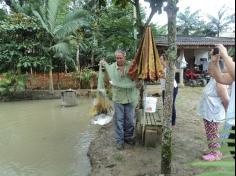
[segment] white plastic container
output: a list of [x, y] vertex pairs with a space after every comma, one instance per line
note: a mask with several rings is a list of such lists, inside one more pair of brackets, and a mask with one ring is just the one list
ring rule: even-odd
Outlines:
[[145, 100], [145, 104], [144, 102], [145, 108], [145, 112], [152, 113], [156, 112], [157, 104], [157, 98], [153, 97], [146, 97]]

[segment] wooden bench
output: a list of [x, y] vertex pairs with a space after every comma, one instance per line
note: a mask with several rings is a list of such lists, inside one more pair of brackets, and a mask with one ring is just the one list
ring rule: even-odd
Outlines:
[[150, 147], [155, 147], [159, 142], [159, 144], [161, 143], [162, 125], [162, 110], [160, 109], [158, 109], [157, 112], [153, 113], [144, 113], [144, 120], [142, 126], [142, 141], [144, 145]]
[[147, 126], [158, 126], [162, 124], [162, 120], [160, 115], [160, 111], [162, 109], [158, 109], [160, 110], [157, 110], [157, 112], [153, 113], [146, 113], [144, 114], [145, 118], [143, 119], [145, 119], [145, 123], [143, 123]]
[[139, 114], [137, 120], [138, 122], [136, 126], [137, 130], [136, 130], [137, 132], [136, 133], [139, 139], [143, 145], [151, 147], [155, 147], [158, 143], [161, 143], [162, 125], [162, 118], [163, 120], [162, 113], [162, 109], [157, 109], [157, 112], [153, 113], [144, 113], [143, 110], [139, 110]]

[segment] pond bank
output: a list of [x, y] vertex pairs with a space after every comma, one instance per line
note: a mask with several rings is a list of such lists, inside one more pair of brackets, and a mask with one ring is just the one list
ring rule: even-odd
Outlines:
[[[27, 91], [17, 93], [13, 96], [9, 96], [3, 97], [0, 96], [0, 102], [14, 101], [27, 100], [42, 100], [53, 99], [57, 99], [61, 98], [61, 92], [65, 90], [54, 90], [54, 93], [52, 93], [47, 90], [25, 90]], [[85, 89], [78, 89], [77, 91], [76, 89], [77, 96], [94, 96], [96, 91], [97, 90]]]
[[[126, 145], [124, 151], [117, 151], [115, 147], [115, 142], [113, 138], [113, 128], [111, 124], [101, 128], [96, 137], [91, 144], [88, 153], [92, 167], [91, 176], [159, 176], [161, 167], [161, 146], [159, 145], [155, 148], [146, 148], [139, 144], [132, 146]], [[177, 125], [173, 130], [173, 170], [172, 172], [174, 176], [192, 176], [202, 172], [204, 169], [194, 168], [189, 165], [192, 162], [201, 158], [202, 152], [207, 146], [202, 119], [196, 116], [196, 108], [202, 95], [202, 88], [194, 88], [186, 87], [180, 89], [177, 98]]]

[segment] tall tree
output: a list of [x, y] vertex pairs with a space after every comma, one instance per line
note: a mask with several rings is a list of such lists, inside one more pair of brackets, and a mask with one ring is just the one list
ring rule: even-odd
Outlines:
[[132, 15], [133, 17], [132, 9], [133, 11], [132, 5], [128, 5], [124, 8], [121, 9], [113, 5], [108, 7], [107, 6], [106, 12], [102, 14], [100, 22], [100, 34], [101, 32], [100, 40], [100, 44], [101, 44], [100, 48], [106, 48], [106, 52], [100, 54], [103, 54], [103, 58], [105, 55], [109, 60], [114, 59], [114, 51], [118, 48], [122, 49], [127, 51], [127, 58], [132, 58], [134, 54], [135, 50], [135, 42], [136, 42], [132, 34], [132, 26], [133, 28], [132, 19]]
[[217, 36], [217, 32], [214, 30], [214, 26], [212, 24], [208, 23], [209, 24], [203, 24], [200, 29], [194, 32], [193, 35], [198, 36], [212, 37], [216, 37]]
[[182, 14], [182, 12], [181, 12], [178, 14], [177, 19], [177, 28], [178, 34], [186, 36], [192, 35], [192, 34], [201, 29], [201, 27], [204, 23], [201, 19], [200, 14], [200, 10], [194, 11], [196, 12], [191, 13], [190, 8], [191, 7], [187, 7]]
[[99, 46], [99, 40], [98, 38], [100, 34], [99, 23], [100, 23], [101, 9], [101, 4], [100, 6], [99, 1], [95, 0], [91, 0], [90, 4], [92, 2], [93, 4], [92, 9], [90, 5], [91, 10], [92, 14], [91, 12], [92, 18], [92, 29], [93, 27], [92, 34], [92, 41], [91, 64], [93, 67], [95, 64], [95, 55]]
[[224, 5], [219, 11], [217, 15], [217, 17], [210, 15], [208, 15], [208, 17], [210, 20], [211, 21], [207, 24], [212, 27], [213, 27], [213, 29], [217, 34], [218, 37], [220, 37], [220, 33], [226, 31], [229, 27], [230, 24], [234, 24], [235, 22], [235, 13], [230, 15], [227, 15], [227, 9]]
[[[142, 12], [140, 4], [140, 0], [112, 0], [113, 3], [118, 6], [123, 7], [127, 6], [129, 3], [136, 7], [136, 23], [138, 30], [139, 37], [142, 37], [143, 34], [145, 29], [150, 23], [152, 19], [156, 12], [158, 12], [160, 14], [162, 13], [162, 9], [163, 3], [167, 0], [144, 0], [150, 4], [151, 11], [145, 23], [144, 21], [143, 23], [142, 18]], [[99, 0], [103, 2], [106, 0]]]
[[176, 58], [177, 53], [176, 38], [176, 18], [178, 9], [177, 6], [178, 0], [170, 0], [166, 1], [169, 2], [165, 8], [166, 13], [167, 11], [168, 21], [168, 44], [167, 57], [168, 69], [166, 81], [166, 98], [164, 106], [164, 115], [163, 124], [162, 143], [162, 147], [161, 154], [162, 158], [161, 165], [161, 173], [167, 176], [171, 176], [172, 151], [172, 135], [171, 120], [172, 112], [173, 92], [173, 88], [175, 64], [177, 57]]

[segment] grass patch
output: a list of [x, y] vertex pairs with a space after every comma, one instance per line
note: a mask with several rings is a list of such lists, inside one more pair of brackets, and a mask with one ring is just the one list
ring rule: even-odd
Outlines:
[[120, 154], [116, 154], [114, 157], [115, 160], [119, 162], [125, 161], [125, 160], [124, 156]]

